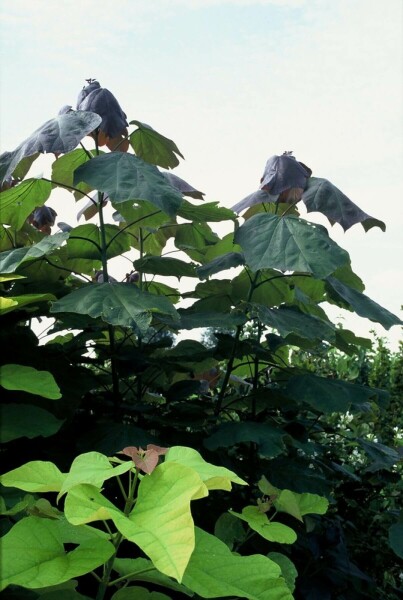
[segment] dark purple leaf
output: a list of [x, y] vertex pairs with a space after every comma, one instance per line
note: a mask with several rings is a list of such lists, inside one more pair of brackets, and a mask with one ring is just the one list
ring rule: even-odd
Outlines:
[[233, 211], [239, 214], [241, 212], [245, 209], [257, 204], [262, 203], [275, 202], [279, 199], [279, 195], [272, 195], [265, 190], [261, 189], [249, 195], [239, 202], [232, 207], [231, 207]]
[[111, 92], [105, 88], [102, 88], [98, 82], [92, 82], [80, 92], [77, 102], [77, 109], [94, 112], [100, 116], [102, 121], [99, 127], [109, 138], [115, 138], [125, 130], [128, 124], [126, 117], [117, 100]]
[[177, 176], [171, 173], [166, 172], [162, 172], [162, 175], [167, 179], [170, 184], [181, 192], [185, 196], [191, 197], [196, 199], [204, 200], [204, 193], [197, 190], [184, 180]]
[[291, 188], [300, 188], [305, 189], [306, 183], [310, 175], [310, 170], [297, 161], [296, 158], [287, 153], [280, 156], [276, 155], [269, 158], [266, 164], [261, 181], [261, 188], [269, 192], [273, 195], [279, 194]]
[[363, 211], [355, 204], [339, 189], [326, 179], [318, 178], [310, 178], [303, 194], [302, 199], [306, 206], [308, 212], [321, 212], [327, 217], [332, 225], [336, 222], [340, 224], [345, 231], [357, 223], [361, 223], [366, 231], [375, 226], [380, 227], [384, 232], [386, 228], [385, 223], [372, 217]]

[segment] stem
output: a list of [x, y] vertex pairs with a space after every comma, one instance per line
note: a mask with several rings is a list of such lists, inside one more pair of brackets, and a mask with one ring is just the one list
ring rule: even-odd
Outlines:
[[95, 204], [95, 202], [93, 198], [76, 187], [65, 184], [43, 177], [40, 178], [44, 181], [50, 182], [50, 183], [60, 187], [75, 191], [84, 196], [85, 196]]
[[107, 245], [107, 249], [115, 239], [115, 238], [127, 229], [131, 227], [141, 221], [155, 215], [160, 213], [162, 211], [158, 210], [154, 212], [144, 216], [132, 222], [131, 222], [118, 231], [110, 240]]

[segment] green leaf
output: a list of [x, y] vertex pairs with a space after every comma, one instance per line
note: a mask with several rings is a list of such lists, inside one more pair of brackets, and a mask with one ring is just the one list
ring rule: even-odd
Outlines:
[[29, 171], [34, 161], [39, 157], [40, 153], [38, 152], [23, 159], [19, 162], [12, 175], [12, 178], [23, 179]]
[[[255, 283], [256, 287], [253, 291], [253, 301], [262, 305], [271, 307], [279, 305], [293, 300], [293, 292], [290, 286], [289, 277], [283, 276], [277, 271], [271, 270], [262, 270], [257, 277]], [[232, 297], [234, 301], [247, 301], [249, 296], [251, 286], [251, 282], [247, 271], [243, 270], [239, 275], [232, 280]]]
[[39, 407], [25, 404], [3, 404], [0, 408], [1, 421], [0, 422], [0, 438], [2, 443], [6, 443], [12, 440], [24, 437], [31, 439], [40, 436], [49, 437], [58, 431], [62, 425], [64, 421], [56, 419], [53, 414]]
[[51, 194], [51, 183], [40, 179], [29, 179], [5, 191], [0, 194], [0, 215], [1, 223], [7, 224], [18, 230], [24, 225], [28, 216], [32, 213], [34, 209], [43, 205]]
[[385, 223], [370, 216], [353, 203], [349, 198], [328, 180], [314, 177], [310, 177], [307, 181], [306, 187], [302, 197], [308, 212], [318, 211], [324, 214], [329, 220], [332, 225], [336, 222], [340, 224], [345, 231], [357, 223], [361, 223], [366, 231], [375, 226], [380, 227], [384, 232], [386, 229]]
[[337, 294], [350, 305], [355, 312], [360, 316], [381, 324], [384, 328], [388, 330], [394, 325], [402, 325], [403, 323], [399, 318], [375, 302], [365, 295], [338, 280], [333, 277], [329, 277], [325, 280]]
[[211, 202], [198, 206], [199, 205], [194, 205], [186, 200], [183, 200], [182, 204], [177, 214], [181, 217], [188, 220], [200, 223], [211, 222], [219, 222], [229, 220], [234, 220], [235, 218], [233, 211], [224, 207], [220, 207], [218, 202]]
[[258, 446], [258, 451], [263, 455], [269, 457], [274, 457], [282, 453], [284, 449], [283, 437], [285, 436], [285, 432], [278, 428], [274, 428], [264, 423], [246, 422], [231, 422], [220, 424], [214, 433], [205, 439], [204, 444], [207, 449], [212, 450], [222, 447], [231, 447], [238, 443], [249, 442], [255, 442]]
[[19, 296], [0, 297], [0, 315], [6, 314], [6, 313], [17, 310], [21, 310], [25, 306], [29, 306], [28, 310], [36, 308], [37, 305], [42, 302], [47, 302], [56, 300], [56, 297], [54, 295], [45, 293], [46, 294], [26, 294]]
[[219, 467], [211, 464], [204, 460], [200, 454], [195, 450], [191, 448], [180, 446], [174, 446], [170, 448], [165, 456], [165, 462], [174, 462], [186, 466], [195, 470], [198, 474], [209, 490], [221, 489], [229, 491], [232, 489], [231, 482], [243, 485], [248, 484], [240, 478], [234, 473], [224, 467]]
[[175, 143], [171, 140], [160, 134], [148, 125], [136, 120], [134, 120], [129, 123], [135, 125], [139, 128], [130, 135], [130, 142], [137, 156], [148, 162], [168, 169], [173, 168], [179, 164], [178, 156], [184, 158]]
[[1, 590], [11, 584], [20, 585], [30, 589], [34, 589], [58, 584], [88, 573], [106, 562], [115, 553], [115, 548], [111, 542], [101, 539], [95, 535], [70, 552], [65, 552], [63, 544], [71, 541], [70, 536], [64, 534], [61, 521], [32, 517], [27, 517], [16, 523], [13, 527], [2, 539], [2, 575]]
[[292, 596], [281, 575], [280, 567], [268, 558], [262, 555], [240, 556], [232, 553], [226, 545], [215, 537], [201, 530], [196, 527], [196, 545], [183, 578], [183, 583], [201, 597], [214, 598], [230, 596], [245, 598], [252, 600], [292, 600]]
[[245, 539], [247, 534], [246, 530], [239, 519], [227, 512], [220, 515], [216, 522], [214, 530], [214, 535], [228, 546], [230, 550], [233, 550], [234, 545], [238, 542], [242, 543]]
[[[52, 165], [52, 180], [55, 186], [61, 184], [60, 187], [67, 186], [73, 186], [74, 174], [75, 169], [89, 161], [90, 158], [85, 150], [81, 148], [77, 148], [54, 161]], [[77, 200], [81, 198], [91, 190], [91, 187], [83, 183], [80, 183], [75, 186], [81, 193], [74, 191], [74, 195]]]
[[113, 467], [108, 458], [103, 454], [96, 452], [90, 452], [79, 455], [75, 458], [60, 491], [59, 497], [77, 485], [87, 483], [100, 489], [104, 481], [122, 474], [133, 468], [133, 464], [129, 461], [125, 462], [117, 467]]
[[394, 449], [377, 442], [373, 442], [360, 438], [356, 438], [357, 441], [363, 449], [370, 459], [372, 459], [372, 463], [363, 471], [368, 472], [375, 472], [379, 470], [386, 469], [388, 470], [397, 463], [402, 459], [398, 452]]
[[178, 315], [174, 307], [165, 297], [153, 295], [139, 290], [136, 286], [125, 283], [99, 283], [86, 286], [64, 297], [53, 304], [49, 312], [53, 313], [64, 312], [71, 312], [88, 315], [94, 318], [100, 317], [109, 324], [130, 327], [137, 327], [142, 333], [146, 333], [153, 315], [168, 315], [174, 323], [179, 323]]
[[129, 540], [137, 544], [152, 561], [156, 568], [163, 573], [176, 579], [180, 582], [194, 548], [194, 526], [190, 508], [190, 500], [205, 497], [208, 492], [200, 477], [193, 469], [171, 462], [160, 464], [150, 475], [144, 477], [141, 481], [138, 492], [138, 496], [135, 507], [129, 517], [115, 521], [115, 525]]
[[297, 578], [298, 574], [297, 570], [292, 562], [288, 557], [283, 554], [275, 552], [271, 552], [266, 556], [280, 566], [282, 575], [288, 587], [292, 593], [295, 589], [295, 579]]
[[275, 522], [271, 522], [268, 518], [266, 514], [260, 511], [258, 506], [248, 506], [243, 509], [241, 514], [231, 511], [229, 513], [248, 523], [249, 527], [261, 535], [261, 536], [269, 541], [278, 543], [291, 544], [295, 542], [297, 538], [295, 531], [289, 527], [281, 523]]
[[131, 559], [120, 559], [118, 558], [114, 560], [113, 569], [122, 577], [126, 577], [128, 581], [143, 581], [158, 585], [171, 590], [180, 592], [189, 596], [193, 596], [193, 593], [184, 586], [178, 583], [160, 572], [156, 569], [153, 569], [153, 565], [151, 561], [143, 558]]
[[265, 267], [287, 271], [296, 271], [312, 273], [317, 278], [324, 278], [332, 273], [349, 259], [348, 253], [332, 241], [324, 227], [293, 217], [281, 217], [264, 213], [260, 213], [252, 217], [239, 228], [235, 235], [235, 242], [239, 243], [244, 250], [246, 262], [254, 272]]
[[144, 273], [148, 273], [156, 275], [170, 276], [174, 276], [179, 279], [184, 276], [189, 277], [197, 277], [195, 266], [191, 263], [182, 261], [178, 259], [174, 258], [154, 256], [145, 256], [133, 262], [133, 265], [137, 271]]
[[60, 232], [53, 235], [44, 237], [41, 241], [31, 246], [24, 247], [6, 251], [0, 253], [0, 273], [12, 273], [24, 262], [38, 258], [51, 253], [57, 248], [68, 238], [69, 233]]
[[286, 307], [274, 308], [274, 309], [252, 303], [252, 310], [256, 311], [258, 318], [265, 324], [278, 330], [279, 334], [285, 337], [290, 334], [294, 334], [306, 339], [313, 340], [322, 340], [335, 341], [335, 330], [332, 324], [311, 315], [305, 314], [295, 308]]
[[[69, 238], [66, 245], [68, 257], [75, 258], [101, 260], [102, 256], [102, 236], [100, 228], [94, 224], [85, 224], [74, 228], [69, 233]], [[126, 232], [122, 232], [116, 225], [105, 224], [104, 228], [105, 236], [105, 241], [107, 245], [107, 250], [106, 252], [107, 258], [118, 256], [130, 250], [130, 238]]]
[[192, 309], [179, 309], [178, 312], [180, 316], [180, 327], [183, 329], [190, 329], [202, 327], [208, 328], [209, 327], [218, 327], [226, 329], [234, 328], [238, 325], [241, 325], [245, 323], [247, 319], [243, 313], [236, 311], [227, 314], [220, 312], [193, 312]]
[[122, 152], [111, 152], [102, 156], [98, 156], [79, 167], [74, 174], [74, 186], [83, 180], [93, 188], [108, 194], [112, 202], [124, 202], [130, 200], [147, 200], [170, 216], [175, 216], [183, 200], [180, 192], [170, 185], [157, 168], [130, 154]]
[[116, 506], [102, 495], [97, 486], [77, 483], [70, 488], [65, 499], [64, 510], [66, 519], [71, 525], [78, 526], [100, 520], [104, 521], [111, 519], [116, 523], [121, 519], [128, 518]]
[[60, 390], [52, 374], [47, 371], [39, 371], [34, 368], [26, 366], [13, 364], [7, 364], [0, 367], [0, 383], [3, 388], [10, 390], [17, 390], [26, 392], [55, 400], [61, 398]]
[[244, 264], [244, 257], [242, 253], [234, 252], [230, 252], [216, 258], [200, 267], [196, 269], [197, 274], [200, 279], [207, 279], [211, 275], [221, 271], [240, 266]]
[[344, 413], [351, 409], [361, 410], [365, 409], [367, 405], [377, 394], [376, 390], [340, 380], [329, 379], [309, 374], [309, 375], [292, 376], [286, 384], [286, 394], [291, 398], [297, 402], [305, 402], [316, 410], [326, 413], [330, 413], [337, 412]]
[[287, 490], [282, 490], [277, 496], [274, 501], [274, 505], [277, 510], [292, 515], [298, 520], [303, 521], [302, 517], [307, 514], [326, 514], [329, 504], [328, 500], [325, 498], [314, 494], [306, 493], [300, 494]]
[[205, 262], [205, 258], [204, 258], [209, 246], [216, 244], [218, 240], [217, 236], [206, 223], [184, 223], [177, 226], [175, 238], [175, 246], [179, 249], [184, 251], [191, 258], [200, 262]]
[[178, 289], [171, 287], [160, 282], [150, 281], [152, 282], [147, 282], [146, 287], [146, 291], [154, 295], [159, 296], [164, 296], [171, 299], [169, 300], [174, 304], [180, 301], [181, 295]]
[[95, 129], [101, 123], [101, 117], [95, 113], [83, 111], [73, 111], [68, 113], [62, 114], [46, 122], [25, 140], [12, 152], [4, 152], [0, 157], [0, 184], [13, 173], [22, 159], [33, 155], [39, 152], [44, 153], [65, 153], [69, 152], [75, 148], [83, 137]]
[[24, 465], [0, 476], [0, 480], [1, 484], [7, 487], [15, 487], [22, 490], [30, 492], [59, 492], [66, 476], [51, 462], [43, 461], [30, 461]]
[[146, 588], [138, 586], [129, 586], [131, 587], [122, 588], [115, 593], [110, 600], [135, 600], [155, 600], [169, 600], [172, 598], [166, 594], [154, 591], [149, 592]]
[[390, 546], [394, 552], [397, 556], [403, 559], [403, 522], [393, 524], [388, 531], [388, 537]]

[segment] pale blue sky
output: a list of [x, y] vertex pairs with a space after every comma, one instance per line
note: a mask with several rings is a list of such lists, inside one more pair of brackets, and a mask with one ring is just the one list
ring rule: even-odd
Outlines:
[[[360, 225], [345, 233], [336, 225], [330, 233], [350, 253], [354, 270], [365, 280], [368, 295], [397, 314], [403, 301], [402, 269], [402, 97], [402, 0], [112, 0], [15, 0], [1, 3], [1, 64], [0, 69], [1, 151], [11, 150], [66, 103], [73, 105], [86, 77], [95, 77], [116, 95], [129, 118], [143, 121], [175, 140], [186, 158], [175, 172], [206, 192], [206, 198], [230, 206], [257, 188], [267, 157], [290, 149], [320, 177], [329, 178], [366, 212], [387, 222], [386, 234], [374, 229], [366, 234]], [[70, 220], [76, 208], [69, 197], [57, 209], [61, 220]], [[354, 329], [362, 334], [372, 326], [369, 321], [354, 320]], [[329, 225], [325, 220], [312, 213], [308, 218]], [[398, 328], [394, 328], [393, 340], [399, 336]]]

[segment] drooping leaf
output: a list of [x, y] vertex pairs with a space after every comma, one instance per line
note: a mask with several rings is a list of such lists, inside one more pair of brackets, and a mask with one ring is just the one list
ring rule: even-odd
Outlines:
[[145, 256], [133, 262], [133, 265], [137, 271], [144, 273], [148, 273], [156, 275], [173, 276], [179, 279], [184, 276], [189, 277], [197, 277], [195, 266], [191, 263], [174, 258], [153, 256]]
[[279, 195], [272, 195], [265, 190], [259, 190], [250, 194], [246, 197], [237, 203], [231, 208], [234, 212], [239, 214], [241, 212], [245, 209], [262, 203], [275, 203], [278, 199]]
[[201, 223], [206, 222], [219, 222], [229, 220], [234, 220], [235, 216], [231, 210], [224, 207], [220, 207], [218, 202], [211, 202], [203, 204], [199, 206], [194, 205], [189, 202], [184, 200], [177, 214], [181, 217], [188, 220]]
[[0, 425], [0, 438], [2, 443], [6, 443], [12, 440], [24, 437], [31, 439], [40, 436], [47, 437], [56, 433], [60, 428], [64, 421], [56, 419], [50, 412], [34, 405], [20, 404], [4, 404], [0, 406], [0, 414], [1, 418]]
[[307, 180], [306, 188], [302, 196], [308, 212], [320, 212], [327, 216], [331, 224], [338, 223], [342, 226], [345, 231], [357, 223], [361, 223], [366, 231], [375, 226], [379, 227], [384, 231], [387, 229], [385, 223], [374, 218], [363, 211], [355, 204], [334, 185], [326, 179], [312, 177]]
[[92, 81], [80, 91], [77, 101], [77, 110], [91, 111], [100, 116], [101, 120], [99, 127], [102, 132], [108, 137], [113, 139], [120, 134], [126, 129], [127, 124], [126, 116], [114, 95], [107, 89], [102, 87], [98, 81]]
[[371, 460], [373, 461], [369, 466], [365, 468], [365, 472], [375, 472], [382, 469], [389, 469], [396, 464], [402, 459], [396, 450], [378, 442], [374, 442], [357, 437], [357, 441]]
[[82, 181], [86, 182], [94, 189], [107, 193], [112, 202], [116, 203], [131, 200], [147, 200], [170, 216], [175, 216], [182, 202], [182, 196], [179, 191], [170, 185], [156, 167], [145, 162], [141, 159], [133, 155], [121, 152], [111, 152], [102, 156], [98, 156], [77, 168], [74, 174], [74, 185]]
[[54, 313], [63, 312], [71, 312], [88, 315], [94, 318], [100, 317], [109, 324], [138, 328], [142, 333], [146, 332], [153, 316], [168, 315], [175, 324], [179, 322], [178, 313], [170, 302], [164, 296], [156, 296], [139, 290], [136, 286], [125, 283], [100, 283], [86, 286], [60, 299], [52, 305], [50, 312]]
[[286, 385], [286, 394], [291, 398], [297, 402], [305, 402], [316, 410], [326, 413], [331, 413], [335, 412], [346, 413], [349, 409], [358, 410], [365, 409], [369, 402], [376, 397], [377, 391], [373, 389], [340, 380], [330, 379], [309, 374], [310, 375], [299, 375], [291, 377]]
[[305, 188], [307, 180], [310, 175], [310, 170], [304, 165], [296, 160], [297, 159], [286, 152], [284, 154], [271, 156], [267, 161], [261, 181], [261, 187], [273, 194], [279, 194], [291, 188]]
[[66, 476], [51, 462], [45, 461], [30, 461], [24, 465], [0, 476], [0, 480], [1, 484], [7, 487], [15, 487], [22, 490], [30, 492], [50, 492], [54, 491], [59, 492]]
[[295, 581], [298, 575], [298, 573], [293, 563], [288, 557], [283, 554], [276, 552], [271, 552], [266, 556], [280, 566], [282, 575], [286, 583], [289, 588], [291, 593], [293, 593], [295, 589]]
[[101, 119], [98, 115], [91, 112], [75, 111], [60, 115], [46, 122], [40, 127], [28, 138], [21, 143], [14, 151], [3, 153], [0, 157], [0, 184], [12, 174], [21, 160], [37, 153], [67, 153], [74, 149], [78, 144], [80, 140], [93, 130], [100, 124]]
[[204, 460], [200, 454], [195, 450], [191, 448], [180, 446], [173, 446], [168, 451], [165, 457], [165, 462], [174, 462], [194, 469], [198, 474], [209, 490], [217, 489], [221, 489], [230, 491], [232, 487], [231, 482], [246, 486], [248, 484], [240, 478], [234, 473], [226, 468], [213, 465]]
[[183, 584], [202, 597], [213, 598], [228, 596], [246, 598], [250, 600], [292, 600], [292, 596], [281, 575], [280, 567], [268, 558], [262, 555], [240, 556], [232, 553], [226, 545], [214, 536], [196, 528], [196, 545], [183, 578]]
[[1, 590], [12, 584], [32, 589], [55, 585], [87, 573], [102, 565], [113, 555], [115, 548], [111, 542], [101, 539], [95, 534], [70, 552], [66, 552], [63, 544], [71, 541], [70, 536], [64, 534], [62, 521], [40, 518], [31, 516], [23, 519], [16, 523], [13, 527], [2, 539], [2, 573]]
[[39, 179], [28, 179], [20, 184], [5, 191], [0, 194], [0, 215], [1, 223], [7, 224], [13, 227], [17, 230], [21, 229], [29, 215], [33, 212], [35, 208], [43, 205], [48, 198], [51, 192], [51, 186], [50, 182]]
[[0, 385], [9, 390], [19, 390], [51, 399], [57, 399], [61, 398], [60, 390], [52, 374], [47, 371], [40, 371], [32, 367], [14, 364], [7, 364], [0, 367]]
[[164, 168], [171, 169], [179, 164], [178, 156], [184, 158], [175, 143], [170, 139], [160, 134], [148, 125], [136, 120], [129, 122], [139, 128], [130, 135], [130, 142], [137, 156], [150, 163]]
[[162, 174], [172, 186], [179, 190], [184, 196], [191, 197], [195, 199], [204, 200], [204, 193], [196, 189], [187, 182], [181, 178], [174, 174], [170, 172], [162, 172]]
[[281, 523], [269, 520], [266, 514], [260, 511], [258, 506], [248, 506], [243, 509], [241, 514], [230, 510], [230, 514], [248, 523], [249, 527], [264, 538], [271, 542], [290, 544], [294, 543], [297, 538], [295, 531], [289, 527]]
[[367, 296], [347, 285], [346, 285], [334, 277], [328, 277], [326, 281], [336, 293], [352, 307], [356, 313], [360, 316], [381, 324], [387, 330], [394, 325], [402, 325], [403, 323], [399, 318], [372, 300]]
[[278, 428], [273, 427], [264, 423], [258, 423], [245, 421], [237, 423], [231, 422], [220, 424], [214, 433], [204, 440], [204, 444], [207, 449], [212, 450], [222, 447], [231, 447], [237, 444], [245, 442], [255, 442], [258, 446], [258, 451], [263, 455], [269, 457], [274, 457], [282, 453], [284, 449], [284, 444], [283, 439], [286, 433]]
[[[102, 236], [100, 227], [94, 224], [84, 224], [74, 228], [69, 233], [69, 238], [66, 247], [69, 258], [79, 258], [101, 260], [102, 256]], [[130, 239], [127, 233], [120, 231], [116, 225], [105, 224], [104, 227], [105, 241], [107, 245], [106, 255], [108, 259], [120, 255], [130, 250]]]
[[331, 323], [322, 320], [314, 316], [302, 313], [299, 309], [288, 307], [270, 308], [252, 303], [252, 310], [255, 311], [261, 321], [265, 324], [278, 330], [281, 336], [285, 337], [290, 334], [295, 334], [303, 338], [314, 340], [322, 340], [335, 341], [335, 330]]
[[0, 253], [0, 273], [12, 273], [24, 262], [52, 253], [57, 248], [68, 238], [68, 233], [61, 232], [53, 235], [47, 236], [34, 245], [5, 251]]
[[312, 273], [317, 278], [323, 278], [331, 274], [348, 260], [348, 253], [331, 240], [325, 228], [294, 217], [281, 217], [265, 213], [261, 213], [252, 217], [241, 226], [235, 234], [235, 242], [240, 244], [244, 251], [246, 262], [254, 272], [265, 267], [287, 271], [296, 271]]
[[242, 253], [234, 252], [230, 252], [218, 257], [196, 269], [197, 274], [200, 279], [206, 279], [210, 276], [218, 272], [232, 268], [237, 267], [244, 264], [244, 257]]

